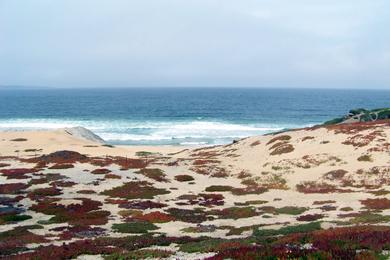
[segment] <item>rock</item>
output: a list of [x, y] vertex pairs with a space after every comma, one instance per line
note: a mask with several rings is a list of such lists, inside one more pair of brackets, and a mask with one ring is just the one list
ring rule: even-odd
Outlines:
[[379, 120], [383, 120], [390, 119], [390, 108], [384, 108], [380, 109], [368, 110], [361, 108], [359, 109], [354, 109], [349, 111], [348, 115], [325, 122], [324, 125], [343, 124], [349, 123], [366, 122], [370, 122]]
[[99, 143], [105, 144], [105, 141], [100, 137], [91, 131], [83, 127], [73, 127], [71, 128], [64, 128], [64, 131], [70, 135], [74, 136], [78, 138], [82, 139]]

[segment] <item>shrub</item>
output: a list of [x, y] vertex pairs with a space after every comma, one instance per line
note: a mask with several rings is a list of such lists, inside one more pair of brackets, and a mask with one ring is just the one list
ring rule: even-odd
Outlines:
[[180, 182], [185, 182], [192, 181], [195, 179], [192, 176], [188, 175], [177, 175], [173, 178], [176, 178], [174, 179]]

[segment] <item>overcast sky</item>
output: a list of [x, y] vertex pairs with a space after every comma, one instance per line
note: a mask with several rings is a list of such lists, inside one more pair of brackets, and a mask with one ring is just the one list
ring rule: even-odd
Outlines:
[[185, 0], [0, 0], [0, 85], [25, 85], [67, 87], [190, 86], [298, 87], [317, 87], [390, 88], [390, 0]]

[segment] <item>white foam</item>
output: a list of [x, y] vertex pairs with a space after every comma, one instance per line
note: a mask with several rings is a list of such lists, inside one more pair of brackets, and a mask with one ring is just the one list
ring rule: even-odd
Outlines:
[[242, 124], [225, 122], [200, 120], [190, 121], [142, 121], [120, 120], [82, 120], [60, 119], [10, 119], [6, 120], [0, 120], [0, 131], [19, 130], [27, 130], [54, 129], [79, 126], [84, 127], [94, 132], [108, 142], [112, 142], [135, 143], [140, 142], [153, 144], [154, 143], [170, 143], [188, 145], [194, 145], [216, 143], [225, 143], [237, 138], [241, 138], [253, 135], [258, 135], [270, 132], [277, 131], [287, 128], [300, 127], [300, 125], [276, 124]]

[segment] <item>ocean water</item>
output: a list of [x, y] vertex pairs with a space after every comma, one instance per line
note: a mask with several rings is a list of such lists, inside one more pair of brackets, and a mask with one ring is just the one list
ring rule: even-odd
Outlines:
[[390, 90], [340, 90], [280, 89], [211, 88], [141, 88], [119, 89], [81, 89], [0, 89], [0, 131], [54, 129], [63, 127], [82, 126], [91, 130], [110, 143], [115, 144], [159, 145], [207, 145], [228, 143], [235, 139], [253, 135], [257, 135], [285, 129], [315, 125], [347, 113], [350, 109], [363, 107], [368, 108], [390, 107]]

